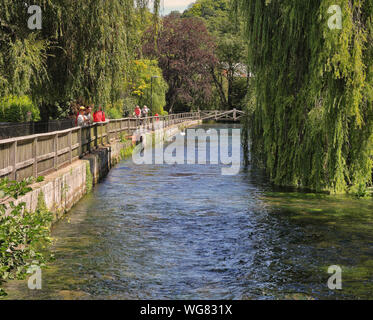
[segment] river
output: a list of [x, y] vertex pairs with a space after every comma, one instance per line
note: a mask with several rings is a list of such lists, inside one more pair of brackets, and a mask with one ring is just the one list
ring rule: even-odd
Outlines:
[[[98, 186], [53, 228], [54, 243], [52, 248], [55, 258], [42, 273], [43, 290], [29, 291], [26, 281], [11, 281], [5, 285], [9, 299], [368, 299], [373, 297], [373, 201], [317, 194], [274, 188], [268, 183], [262, 171], [251, 167], [233, 176], [222, 176], [219, 165], [136, 165], [129, 159], [119, 163]], [[329, 268], [332, 264], [342, 267], [343, 290], [330, 290], [327, 285]], [[227, 128], [233, 125], [214, 124], [201, 127]]]

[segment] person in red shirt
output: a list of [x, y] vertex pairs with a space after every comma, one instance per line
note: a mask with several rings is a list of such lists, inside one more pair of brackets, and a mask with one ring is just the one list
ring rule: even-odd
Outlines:
[[99, 110], [96, 110], [93, 115], [93, 120], [96, 124], [96, 122], [101, 122], [101, 118], [102, 118], [100, 114], [99, 115]]
[[139, 106], [136, 106], [135, 111], [135, 116], [138, 118], [142, 117], [141, 116], [141, 110]]
[[95, 123], [98, 122], [98, 119], [97, 115], [98, 111], [96, 110], [93, 114], [93, 120]]
[[93, 116], [94, 122], [105, 122], [106, 120], [104, 111], [102, 111], [102, 107], [100, 106], [99, 105], [99, 110], [95, 112]]

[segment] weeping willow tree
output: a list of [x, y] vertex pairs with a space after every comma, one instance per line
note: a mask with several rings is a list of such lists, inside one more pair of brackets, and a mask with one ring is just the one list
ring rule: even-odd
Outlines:
[[9, 94], [14, 94], [21, 95], [29, 91], [35, 84], [40, 83], [46, 72], [45, 68], [46, 54], [48, 43], [45, 39], [40, 38], [36, 33], [31, 32], [27, 27], [28, 16], [26, 7], [23, 1], [2, 0], [0, 8], [0, 97]]
[[[27, 13], [28, 1], [2, 0], [2, 5], [0, 13], [0, 96], [6, 94], [30, 94], [41, 108], [42, 115], [47, 119], [57, 104], [81, 97], [86, 101], [98, 103], [113, 103], [118, 100], [126, 85], [128, 65], [138, 52], [136, 37], [139, 37], [138, 29], [142, 26], [139, 22], [139, 18], [149, 6], [149, 0], [113, 0], [109, 1], [97, 0], [43, 0], [31, 2], [40, 6], [42, 10], [42, 30], [29, 30], [27, 24], [30, 14]], [[159, 13], [159, 0], [154, 0], [154, 12]]]
[[[236, 11], [241, 15], [246, 26], [245, 35], [249, 45], [249, 64], [254, 74], [252, 82], [255, 105], [250, 116], [250, 128], [253, 154], [265, 167], [272, 181], [278, 185], [288, 185], [311, 188], [319, 191], [326, 190], [336, 193], [344, 192], [351, 188], [372, 183], [373, 135], [373, 2], [369, 0], [233, 0]], [[328, 22], [334, 22], [333, 12], [328, 9], [333, 5], [339, 5], [342, 13], [342, 28], [330, 29]]]

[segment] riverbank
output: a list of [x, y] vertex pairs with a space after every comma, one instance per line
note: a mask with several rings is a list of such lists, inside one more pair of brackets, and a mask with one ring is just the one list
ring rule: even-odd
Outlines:
[[105, 177], [112, 168], [121, 160], [132, 155], [133, 147], [137, 142], [149, 139], [153, 139], [154, 136], [161, 137], [166, 140], [175, 135], [182, 129], [199, 124], [201, 120], [190, 120], [179, 124], [174, 125], [164, 128], [160, 128], [153, 131], [139, 130], [133, 134], [133, 140], [118, 140], [112, 141], [110, 145], [101, 146], [92, 151], [81, 159], [75, 161], [71, 164], [55, 172], [44, 177], [44, 181], [31, 185], [32, 191], [17, 200], [16, 203], [26, 202], [26, 209], [30, 212], [35, 212], [40, 202], [45, 204], [46, 209], [53, 213], [53, 222], [57, 221], [76, 204], [80, 201], [80, 199]]
[[[21, 197], [12, 196], [8, 199], [15, 199], [14, 206], [22, 205], [19, 210], [24, 210], [29, 216], [43, 218], [46, 222], [40, 225], [38, 230], [36, 225], [32, 235], [38, 237], [40, 232], [44, 234], [43, 241], [50, 242], [49, 234], [54, 224], [63, 218], [65, 214], [99, 183], [119, 161], [132, 155], [135, 149], [135, 145], [141, 142], [158, 142], [162, 139], [167, 140], [187, 127], [199, 124], [201, 120], [188, 120], [178, 124], [174, 124], [167, 127], [160, 126], [155, 130], [147, 130], [142, 127], [135, 131], [129, 141], [127, 135], [120, 135], [119, 139], [109, 140], [111, 145], [104, 145], [92, 150], [81, 159], [73, 161], [70, 165], [64, 166], [54, 172], [36, 180], [32, 186], [23, 186], [27, 181], [17, 184], [17, 188], [25, 188]], [[28, 265], [21, 262], [17, 268], [18, 272], [8, 266], [9, 259], [5, 257], [4, 261], [0, 261], [0, 267], [7, 267], [0, 270], [0, 285], [3, 286], [3, 280], [18, 278], [22, 275], [20, 270]], [[26, 248], [34, 252], [33, 259], [37, 256], [44, 260], [44, 254], [26, 240], [18, 239], [21, 244], [17, 245], [11, 243], [18, 243], [14, 237], [14, 241], [10, 240], [7, 254]], [[18, 211], [14, 211], [12, 202], [4, 203], [1, 212], [4, 221], [13, 215], [18, 216]], [[6, 294], [0, 286], [0, 296]], [[6, 228], [2, 232], [7, 235], [10, 231]], [[15, 223], [11, 217], [6, 226], [10, 223]], [[25, 262], [30, 258], [25, 254]], [[20, 275], [13, 275], [13, 272]]]
[[[274, 188], [262, 170], [251, 166], [234, 176], [222, 176], [220, 165], [182, 164], [137, 165], [130, 159], [122, 161], [86, 196], [62, 219], [54, 225], [52, 232], [53, 242], [51, 249], [56, 258], [42, 272], [42, 290], [28, 290], [27, 281], [9, 281], [3, 288], [10, 294], [4, 299], [118, 299], [351, 299], [368, 299], [372, 297], [372, 270], [373, 201], [353, 198], [301, 192]], [[328, 289], [328, 268], [336, 264], [342, 268], [343, 290]], [[200, 126], [201, 129], [225, 129], [233, 126], [222, 124]], [[215, 139], [206, 148], [217, 151]]]

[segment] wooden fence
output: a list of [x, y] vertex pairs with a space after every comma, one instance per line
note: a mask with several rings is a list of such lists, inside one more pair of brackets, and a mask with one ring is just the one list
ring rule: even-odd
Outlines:
[[167, 127], [186, 121], [200, 119], [200, 113], [183, 113], [165, 116], [141, 118], [128, 118], [111, 120], [101, 123], [96, 123], [91, 126], [85, 127], [77, 127], [61, 131], [57, 131], [49, 133], [26, 136], [15, 138], [0, 140], [0, 178], [8, 177], [13, 180], [21, 180], [28, 177], [38, 177], [55, 171], [79, 158], [102, 145], [108, 144], [112, 141], [125, 136], [131, 136], [136, 130], [141, 129], [155, 130]]
[[68, 119], [64, 120], [50, 120], [45, 122], [41, 121], [34, 122], [12, 123], [8, 123], [0, 122], [0, 139], [7, 139], [25, 136], [51, 132], [64, 130], [69, 129], [75, 127], [75, 119]]
[[200, 112], [201, 116], [201, 120], [207, 120], [209, 119], [217, 121], [221, 120], [226, 121], [233, 121], [235, 122], [240, 120], [245, 114], [245, 112], [240, 110], [232, 109], [234, 110], [228, 110], [224, 111], [218, 110], [208, 110], [202, 111]]

